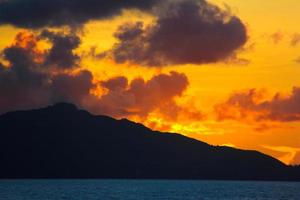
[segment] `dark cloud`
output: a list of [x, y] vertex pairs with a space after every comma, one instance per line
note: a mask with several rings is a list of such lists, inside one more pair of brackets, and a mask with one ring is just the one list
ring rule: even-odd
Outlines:
[[80, 60], [80, 57], [73, 52], [74, 49], [78, 48], [81, 42], [80, 38], [76, 35], [68, 34], [66, 35], [62, 33], [57, 33], [51, 32], [47, 30], [44, 30], [39, 37], [47, 39], [51, 42], [52, 46], [50, 50], [47, 53], [45, 64], [50, 65], [54, 65], [60, 68], [66, 68], [64, 69], [75, 67], [78, 65], [78, 61]]
[[83, 70], [74, 75], [66, 74], [61, 74], [53, 77], [52, 80], [52, 101], [57, 102], [70, 102], [76, 104], [82, 105], [84, 100], [90, 96], [90, 90], [95, 87], [94, 86], [93, 81], [92, 83], [93, 78], [92, 74], [89, 71]]
[[[57, 71], [57, 66], [50, 66], [48, 62], [48, 51], [44, 52], [38, 50], [37, 45], [39, 39], [32, 34], [25, 32], [21, 32], [16, 37], [14, 44], [4, 49], [2, 53], [3, 59], [9, 63], [7, 67], [3, 67], [0, 71], [0, 92], [1, 96], [0, 101], [0, 113], [15, 110], [31, 108], [43, 106], [60, 101], [75, 102], [79, 104], [81, 103], [85, 95], [89, 95], [89, 90], [92, 89], [92, 75], [86, 71], [80, 71], [77, 73], [70, 74]], [[52, 47], [49, 52], [53, 51]]]
[[219, 120], [233, 119], [234, 120], [246, 120], [251, 119], [257, 121], [266, 121], [264, 120], [275, 121], [287, 122], [296, 121], [300, 121], [300, 87], [294, 87], [291, 94], [288, 96], [284, 96], [278, 93], [270, 100], [263, 100], [264, 92], [253, 89], [245, 92], [236, 93], [232, 94], [228, 100], [224, 103], [216, 106], [216, 110]]
[[126, 77], [115, 77], [110, 79], [106, 81], [104, 81], [100, 84], [105, 88], [112, 91], [123, 90], [125, 90], [126, 89], [128, 85], [128, 81]]
[[90, 20], [99, 19], [113, 16], [119, 14], [122, 9], [135, 8], [144, 10], [148, 10], [159, 0], [2, 0], [0, 3], [0, 24], [11, 24], [19, 27], [34, 28], [49, 26], [75, 25], [82, 24]]
[[199, 0], [181, 0], [177, 1], [166, 1], [157, 12], [158, 18], [156, 22], [147, 26], [140, 22], [134, 24], [130, 23], [120, 26], [115, 36], [119, 41], [110, 53], [118, 63], [130, 62], [147, 66], [159, 66], [175, 64], [199, 64], [216, 62], [225, 60], [236, 56], [235, 53], [239, 49], [246, 43], [247, 39], [246, 27], [239, 18], [230, 14], [229, 11], [224, 11], [217, 7], [205, 1]]

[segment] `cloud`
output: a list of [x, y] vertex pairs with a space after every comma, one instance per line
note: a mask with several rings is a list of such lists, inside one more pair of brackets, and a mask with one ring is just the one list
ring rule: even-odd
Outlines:
[[128, 85], [128, 81], [126, 77], [121, 76], [119, 77], [115, 77], [110, 79], [106, 81], [102, 81], [101, 84], [102, 86], [110, 91], [121, 91], [126, 89]]
[[163, 5], [156, 11], [157, 21], [149, 25], [145, 25], [141, 22], [133, 23], [128, 23], [121, 25], [114, 36], [119, 40], [109, 54], [119, 63], [129, 62], [146, 66], [159, 66], [181, 64], [197, 64], [212, 63], [220, 61], [229, 60], [236, 56], [237, 51], [247, 42], [247, 31], [245, 26], [239, 18], [230, 14], [230, 12], [221, 9], [203, 0], [180, 0], [176, 1], [167, 1], [161, 4]]
[[124, 9], [135, 8], [143, 10], [149, 10], [159, 0], [147, 0], [145, 1], [139, 0], [83, 0], [35, 0], [2, 0], [0, 3], [0, 24], [11, 24], [20, 27], [31, 28], [56, 27], [66, 25], [80, 25], [92, 20], [100, 19], [110, 17], [119, 14]]
[[[13, 44], [5, 48], [1, 53], [6, 65], [1, 64], [0, 73], [0, 113], [16, 110], [30, 109], [45, 106], [59, 102], [70, 102], [95, 114], [103, 114], [119, 118], [127, 117], [136, 119], [140, 121], [146, 120], [151, 115], [169, 121], [175, 121], [185, 119], [195, 119], [199, 120], [203, 118], [203, 114], [190, 104], [188, 106], [184, 106], [177, 103], [177, 98], [182, 97], [187, 89], [189, 84], [188, 79], [185, 74], [173, 71], [167, 74], [160, 74], [153, 76], [149, 81], [142, 78], [136, 78], [130, 81], [124, 76], [109, 78], [109, 79], [96, 82], [91, 72], [76, 64], [81, 58], [71, 53], [73, 49], [78, 47], [79, 39], [75, 36], [67, 34], [60, 34], [48, 31], [44, 31], [37, 35], [26, 31], [18, 33]], [[40, 43], [45, 40], [49, 41], [51, 46], [47, 49], [40, 49]], [[62, 55], [55, 59], [51, 55], [55, 55], [60, 52]], [[103, 91], [100, 96], [98, 90]], [[76, 60], [71, 63], [70, 60]]]
[[42, 88], [45, 83], [45, 75], [42, 73], [38, 73], [33, 70], [34, 68], [38, 68], [38, 65], [35, 61], [39, 55], [36, 49], [36, 40], [31, 34], [25, 33], [19, 33], [16, 37], [15, 44], [9, 47], [4, 49], [2, 53], [4, 59], [10, 63], [9, 67], [2, 68], [0, 72], [0, 91], [1, 95], [0, 102], [0, 112], [12, 109], [17, 109], [24, 106], [28, 105], [31, 98], [36, 95], [41, 97], [38, 99], [32, 99], [32, 104], [38, 104], [42, 103], [45, 99], [43, 98], [47, 95]]
[[51, 86], [52, 94], [52, 101], [57, 102], [64, 102], [62, 101], [70, 102], [76, 104], [82, 105], [84, 99], [89, 97], [90, 95], [90, 90], [94, 88], [95, 86], [93, 83], [93, 78], [92, 74], [88, 71], [87, 70], [83, 70], [75, 74], [61, 74], [57, 75], [52, 78], [52, 88]]
[[184, 74], [173, 71], [168, 74], [161, 74], [154, 76], [149, 80], [145, 80], [141, 78], [136, 78], [129, 82], [127, 78], [122, 76], [109, 79], [101, 82], [101, 86], [105, 88], [106, 93], [96, 100], [98, 103], [92, 103], [90, 109], [100, 113], [120, 118], [121, 117], [137, 117], [141, 120], [146, 120], [149, 116], [151, 114], [155, 113], [156, 116], [165, 120], [175, 121], [184, 115], [186, 117], [190, 119], [198, 119], [204, 116], [197, 110], [190, 109], [187, 107], [179, 105], [176, 101], [176, 97], [181, 97], [187, 88], [189, 83], [187, 78]]
[[180, 96], [186, 89], [188, 85], [188, 80], [186, 76], [182, 74], [176, 72], [172, 72], [169, 74], [162, 74], [155, 76], [151, 79], [147, 81], [141, 78], [137, 78], [133, 80], [129, 83], [126, 77], [116, 77], [102, 82], [102, 86], [107, 89], [107, 93], [100, 98], [98, 105], [101, 113], [109, 114], [115, 116], [121, 116], [132, 115], [147, 116], [149, 113], [158, 108], [162, 108], [164, 111], [163, 106], [171, 106], [170, 104], [176, 107], [175, 102], [173, 101], [176, 96]]
[[[58, 63], [49, 63], [49, 52], [56, 51], [56, 41], [53, 39], [53, 47], [48, 51], [39, 50], [38, 45], [40, 38], [32, 33], [26, 32], [20, 32], [17, 35], [13, 44], [2, 51], [3, 58], [9, 65], [0, 69], [0, 92], [1, 96], [0, 101], [0, 113], [6, 112], [12, 110], [25, 109], [43, 106], [59, 101], [69, 101], [73, 100], [80, 103], [84, 95], [88, 95], [90, 89], [92, 89], [92, 76], [90, 72], [80, 70], [71, 74], [66, 72], [57, 70]], [[68, 38], [67, 36], [61, 36], [61, 38]], [[56, 39], [60, 38], [58, 35]]]
[[297, 46], [300, 42], [300, 34], [298, 33], [296, 33], [292, 35], [291, 40], [291, 46]]
[[228, 119], [237, 120], [242, 120], [267, 121], [290, 122], [300, 120], [300, 87], [294, 87], [291, 94], [288, 96], [284, 96], [279, 93], [275, 94], [272, 99], [268, 100], [263, 100], [264, 92], [253, 89], [246, 91], [242, 92], [238, 92], [231, 95], [225, 103], [220, 104], [215, 107], [216, 112], [219, 120], [224, 120]]
[[51, 49], [47, 52], [47, 54], [45, 62], [46, 65], [56, 66], [60, 68], [70, 68], [78, 66], [78, 61], [79, 63], [80, 57], [72, 52], [74, 49], [78, 48], [81, 42], [79, 36], [70, 34], [67, 35], [62, 33], [55, 33], [48, 30], [45, 30], [41, 33], [40, 38], [46, 39], [50, 41], [52, 45]]
[[280, 42], [284, 39], [285, 35], [283, 32], [279, 31], [276, 32], [270, 35], [270, 39], [274, 44], [278, 44]]

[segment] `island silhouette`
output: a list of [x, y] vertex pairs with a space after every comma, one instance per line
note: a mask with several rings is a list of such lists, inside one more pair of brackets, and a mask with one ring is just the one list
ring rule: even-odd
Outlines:
[[202, 179], [225, 180], [265, 180], [300, 181], [300, 167], [286, 165], [274, 158], [256, 151], [244, 150], [228, 147], [211, 145], [179, 134], [154, 131], [141, 124], [132, 122], [126, 119], [117, 120], [107, 116], [93, 115], [86, 111], [78, 109], [75, 105], [67, 103], [60, 103], [44, 108], [32, 110], [10, 112], [0, 116], [0, 178], [4, 179], [13, 178], [99, 178], [126, 179]]

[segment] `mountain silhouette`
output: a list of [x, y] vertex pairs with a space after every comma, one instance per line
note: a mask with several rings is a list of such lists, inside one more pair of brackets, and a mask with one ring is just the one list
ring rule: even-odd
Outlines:
[[0, 116], [0, 178], [113, 178], [166, 179], [211, 179], [234, 180], [289, 180], [293, 181], [300, 180], [300, 171], [299, 167], [288, 166], [271, 157], [256, 151], [246, 151], [228, 147], [214, 146], [178, 134], [153, 131], [140, 124], [129, 121], [125, 119], [117, 120], [110, 117], [93, 115], [71, 104], [60, 103], [49, 107], [34, 110], [10, 112]]

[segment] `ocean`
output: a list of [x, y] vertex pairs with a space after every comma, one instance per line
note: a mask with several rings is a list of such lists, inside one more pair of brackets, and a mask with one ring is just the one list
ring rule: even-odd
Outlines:
[[0, 180], [0, 200], [107, 200], [195, 200], [216, 200], [220, 199], [229, 200], [300, 200], [300, 182], [269, 182], [241, 181], [200, 181], [168, 180]]

